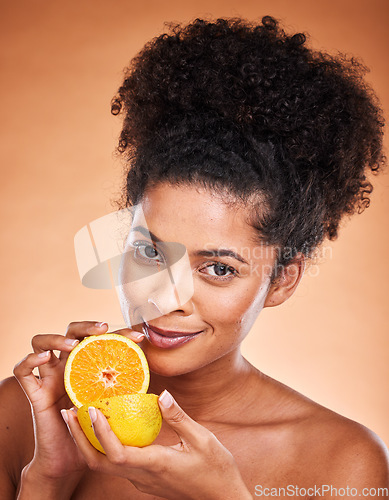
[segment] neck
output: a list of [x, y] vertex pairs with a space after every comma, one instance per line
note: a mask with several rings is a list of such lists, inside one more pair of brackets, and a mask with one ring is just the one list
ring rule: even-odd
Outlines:
[[250, 398], [250, 389], [253, 385], [254, 371], [258, 376], [258, 372], [241, 354], [239, 348], [208, 365], [193, 372], [177, 376], [167, 377], [153, 373], [151, 375], [149, 392], [160, 394], [165, 388], [170, 392], [184, 411], [197, 421], [223, 421], [225, 415], [230, 420], [235, 411], [239, 413], [242, 409], [242, 404], [245, 399]]

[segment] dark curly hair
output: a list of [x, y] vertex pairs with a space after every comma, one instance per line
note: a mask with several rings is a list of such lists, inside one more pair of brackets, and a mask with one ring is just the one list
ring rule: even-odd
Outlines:
[[378, 172], [386, 162], [382, 149], [384, 119], [375, 94], [363, 79], [367, 69], [357, 60], [340, 55], [336, 57], [307, 48], [304, 33], [287, 34], [273, 17], [265, 16], [258, 25], [239, 19], [196, 20], [187, 26], [169, 25], [168, 32], [150, 41], [132, 61], [126, 72], [124, 81], [112, 103], [112, 114], [124, 113], [124, 121], [118, 148], [129, 164], [124, 202], [128, 206], [138, 203], [147, 187], [163, 181], [174, 183], [197, 183], [222, 193], [229, 193], [243, 202], [255, 200], [251, 224], [258, 229], [262, 240], [281, 249], [278, 264], [285, 265], [300, 251], [308, 257], [326, 237], [333, 240], [337, 237], [340, 220], [345, 215], [360, 212], [370, 204], [369, 196], [373, 188], [367, 177], [368, 171]]

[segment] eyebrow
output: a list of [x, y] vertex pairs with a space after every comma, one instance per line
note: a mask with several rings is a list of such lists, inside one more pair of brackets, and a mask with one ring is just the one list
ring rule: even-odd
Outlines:
[[194, 253], [199, 256], [212, 257], [231, 257], [245, 264], [249, 263], [242, 257], [237, 253], [231, 250], [227, 249], [212, 249], [210, 250], [200, 250]]
[[[195, 256], [212, 257], [231, 257], [245, 264], [249, 265], [247, 261], [237, 253], [233, 251], [228, 249], [223, 249], [218, 248], [214, 249], [204, 250], [199, 250], [193, 253]], [[153, 242], [163, 243], [163, 241], [150, 231], [142, 226], [136, 226], [135, 228], [131, 229], [131, 233], [137, 231], [147, 237], [150, 237]]]
[[164, 241], [160, 239], [150, 231], [142, 226], [137, 226], [134, 228], [132, 228], [130, 232], [135, 232], [137, 231], [144, 235], [146, 237], [150, 237], [152, 241], [161, 243]]

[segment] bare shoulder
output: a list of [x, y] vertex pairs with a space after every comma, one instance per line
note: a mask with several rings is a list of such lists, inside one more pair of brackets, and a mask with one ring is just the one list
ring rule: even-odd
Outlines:
[[327, 460], [326, 466], [334, 480], [342, 481], [346, 479], [362, 486], [372, 487], [376, 485], [389, 487], [389, 452], [383, 441], [372, 431], [363, 425], [340, 415], [327, 409], [318, 410], [318, 431], [326, 440], [325, 448]]
[[301, 441], [305, 442], [308, 459], [321, 465], [313, 470], [316, 481], [322, 484], [332, 484], [342, 488], [348, 486], [361, 490], [365, 488], [389, 488], [389, 454], [388, 449], [382, 440], [372, 431], [363, 425], [345, 417], [310, 400], [301, 395], [303, 412], [300, 422], [297, 426]]
[[278, 418], [283, 422], [282, 428], [286, 429], [284, 446], [286, 446], [294, 463], [304, 464], [307, 480], [314, 480], [316, 484], [336, 484], [345, 486], [352, 483], [357, 488], [389, 488], [389, 452], [383, 441], [372, 431], [363, 425], [339, 414], [323, 406], [282, 384], [272, 382], [276, 392], [277, 401], [283, 401], [280, 407]]
[[[33, 452], [33, 428], [30, 405], [28, 400], [16, 379], [13, 376], [0, 382], [0, 469], [16, 486], [20, 472], [26, 463], [31, 460]], [[4, 477], [1, 481], [5, 481]]]
[[[5, 429], [11, 432], [11, 434], [20, 432], [20, 429], [16, 428], [18, 423], [22, 423], [25, 425], [28, 423], [32, 424], [30, 405], [26, 396], [15, 377], [10, 377], [1, 381], [0, 382], [0, 399], [2, 403], [0, 407], [0, 416], [2, 424], [6, 423]], [[4, 435], [2, 431], [0, 435]], [[4, 427], [0, 429], [3, 431]]]

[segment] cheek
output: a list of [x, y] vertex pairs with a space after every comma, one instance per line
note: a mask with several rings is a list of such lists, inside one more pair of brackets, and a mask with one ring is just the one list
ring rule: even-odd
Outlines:
[[211, 325], [216, 330], [221, 329], [223, 331], [239, 330], [242, 336], [246, 335], [262, 309], [266, 298], [268, 288], [265, 284], [259, 285], [257, 280], [243, 284], [238, 284], [242, 286], [220, 288], [214, 287], [206, 287], [197, 295], [202, 298], [196, 301], [199, 312], [203, 320]]

